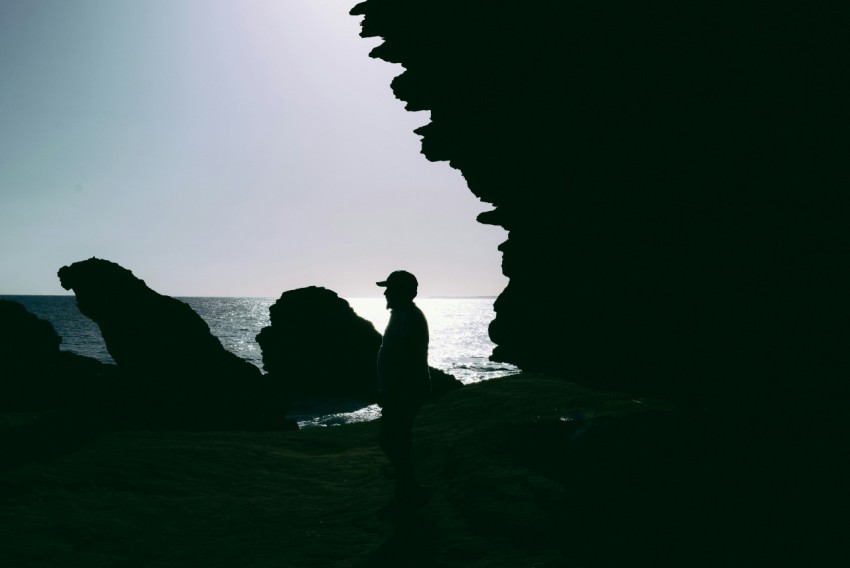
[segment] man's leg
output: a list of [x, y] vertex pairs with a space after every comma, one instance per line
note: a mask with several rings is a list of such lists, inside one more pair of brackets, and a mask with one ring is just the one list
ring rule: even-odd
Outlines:
[[[394, 499], [387, 509], [405, 509], [414, 508], [424, 505], [429, 500], [430, 492], [418, 484], [416, 480], [412, 444], [412, 430], [413, 422], [417, 408], [410, 411], [393, 407], [388, 408], [384, 407], [379, 428], [379, 437], [380, 445], [390, 461], [396, 477], [396, 490]], [[383, 513], [391, 513], [389, 510]]]
[[379, 435], [380, 446], [390, 461], [396, 477], [396, 494], [399, 496], [416, 485], [415, 472], [413, 463], [412, 442], [412, 436], [413, 414], [394, 407], [385, 407], [382, 412]]

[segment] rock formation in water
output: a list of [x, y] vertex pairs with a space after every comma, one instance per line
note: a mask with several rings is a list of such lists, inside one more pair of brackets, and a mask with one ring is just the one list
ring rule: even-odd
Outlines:
[[104, 364], [92, 358], [60, 350], [61, 338], [50, 323], [27, 311], [24, 306], [14, 301], [0, 300], [0, 412], [68, 409], [72, 407], [95, 406], [111, 392], [117, 379], [115, 365]]
[[128, 381], [123, 404], [136, 419], [145, 423], [194, 428], [267, 428], [286, 427], [283, 417], [285, 409], [275, 382], [261, 373], [256, 367], [224, 349], [218, 339], [212, 335], [206, 322], [184, 302], [155, 292], [130, 271], [110, 261], [92, 258], [60, 269], [58, 274], [63, 288], [75, 291], [79, 310], [98, 324], [108, 350]]
[[[353, 396], [375, 401], [377, 392], [376, 359], [382, 338], [371, 322], [357, 315], [348, 303], [334, 292], [325, 288], [313, 286], [284, 292], [270, 308], [270, 326], [263, 328], [256, 338], [262, 350], [264, 366], [269, 375], [284, 383], [287, 396], [300, 397], [342, 397]], [[431, 368], [435, 397], [461, 385], [451, 374]]]
[[334, 292], [325, 288], [313, 286], [284, 292], [269, 309], [270, 325], [262, 329], [256, 338], [262, 350], [264, 367], [268, 374], [284, 382], [286, 394], [294, 396], [363, 396], [374, 398], [375, 381], [375, 355], [381, 343], [381, 336], [371, 323], [357, 315], [348, 303]]
[[419, 129], [423, 154], [431, 161], [445, 160], [462, 172], [472, 193], [496, 208], [479, 216], [480, 222], [504, 227], [510, 236], [500, 247], [509, 284], [497, 300], [490, 335], [497, 346], [493, 359], [598, 385], [679, 397], [731, 409], [784, 416], [784, 412], [847, 395], [850, 346], [850, 181], [846, 74], [850, 61], [847, 45], [848, 13], [839, 3], [820, 3], [796, 10], [791, 2], [639, 3], [626, 0], [517, 3], [443, 0], [366, 0], [351, 10], [363, 16], [361, 36], [383, 38], [370, 56], [401, 64], [406, 70], [392, 81], [392, 89], [411, 111], [430, 110], [431, 122]]

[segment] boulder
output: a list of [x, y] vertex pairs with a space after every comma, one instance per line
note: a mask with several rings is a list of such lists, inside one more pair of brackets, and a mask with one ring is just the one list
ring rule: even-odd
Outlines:
[[256, 367], [224, 349], [219, 339], [212, 335], [206, 322], [184, 302], [158, 293], [150, 288], [130, 271], [110, 261], [93, 258], [60, 268], [58, 274], [63, 288], [75, 291], [79, 310], [97, 323], [109, 352], [128, 381], [123, 407], [142, 423], [193, 428], [265, 428], [290, 427], [284, 420], [284, 404], [273, 380], [263, 375]]
[[369, 321], [357, 315], [349, 303], [327, 288], [312, 286], [284, 292], [270, 308], [270, 325], [262, 329], [256, 339], [262, 350], [264, 367], [269, 375], [283, 381], [286, 395], [315, 397], [334, 396], [354, 396], [374, 399], [376, 392], [376, 356], [381, 343], [381, 335]]
[[48, 320], [41, 319], [17, 302], [0, 299], [0, 411], [7, 412], [67, 409], [79, 405], [91, 405], [111, 390], [116, 379], [115, 366], [102, 363], [95, 359], [60, 350], [61, 338]]
[[[326, 288], [312, 286], [284, 292], [270, 308], [271, 325], [262, 329], [256, 339], [263, 352], [264, 368], [270, 375], [283, 382], [288, 397], [357, 397], [372, 401], [377, 397], [376, 358], [383, 338], [371, 322], [357, 315], [348, 302]], [[438, 396], [463, 384], [450, 374], [431, 368], [433, 395]]]

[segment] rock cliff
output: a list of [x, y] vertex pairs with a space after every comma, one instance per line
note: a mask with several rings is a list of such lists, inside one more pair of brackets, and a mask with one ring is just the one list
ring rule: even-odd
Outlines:
[[850, 229], [850, 183], [846, 69], [850, 68], [846, 43], [847, 11], [834, 2], [796, 8], [793, 2], [638, 3], [625, 0], [509, 3], [443, 0], [366, 0], [351, 10], [362, 18], [362, 36], [384, 39], [370, 54], [405, 68], [391, 86], [410, 111], [430, 110], [431, 122], [417, 130], [428, 160], [445, 160], [462, 172], [472, 193], [495, 207], [478, 221], [504, 227], [510, 236], [501, 246], [503, 272], [511, 281], [499, 298], [489, 335], [497, 345], [492, 358], [583, 382], [688, 399], [697, 404], [774, 414], [847, 394], [850, 323]]
[[206, 322], [184, 302], [155, 292], [130, 271], [113, 262], [92, 258], [60, 269], [58, 274], [63, 288], [75, 291], [79, 310], [98, 324], [107, 348], [128, 382], [121, 404], [138, 420], [147, 423], [203, 428], [216, 427], [274, 428], [283, 426], [284, 405], [275, 383], [252, 365], [224, 349], [218, 339], [212, 335]]

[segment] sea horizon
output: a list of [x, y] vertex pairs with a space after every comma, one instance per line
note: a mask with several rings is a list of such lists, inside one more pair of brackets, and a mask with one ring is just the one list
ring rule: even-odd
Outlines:
[[[278, 299], [280, 295], [276, 296], [230, 295], [181, 295], [159, 294], [175, 298], [238, 298], [261, 299]], [[494, 295], [473, 295], [469, 296], [441, 295], [430, 296], [426, 295], [421, 295], [416, 297], [417, 300], [426, 299], [496, 299], [498, 294]], [[74, 293], [58, 294], [29, 294], [7, 293], [0, 293], [0, 298], [7, 297], [75, 297]], [[381, 294], [373, 296], [338, 296], [344, 299], [381, 299]]]

